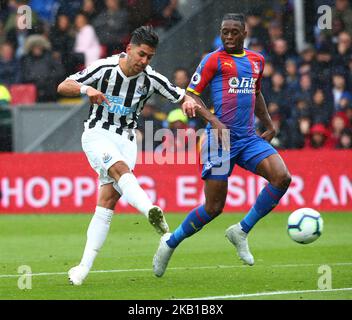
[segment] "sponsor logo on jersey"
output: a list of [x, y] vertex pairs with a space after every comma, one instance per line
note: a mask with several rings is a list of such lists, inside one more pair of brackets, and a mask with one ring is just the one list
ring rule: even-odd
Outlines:
[[108, 111], [109, 112], [117, 114], [121, 116], [125, 116], [132, 113], [136, 110], [136, 106], [129, 107], [125, 107], [122, 103], [123, 103], [123, 98], [109, 95], [106, 94], [105, 96], [108, 100], [110, 104], [110, 106], [104, 101], [102, 104]]
[[224, 62], [223, 64], [224, 66], [228, 66], [232, 68], [233, 66], [231, 62]]
[[230, 87], [230, 88], [227, 93], [242, 94], [254, 94], [255, 92], [257, 78], [245, 77], [238, 78], [236, 77], [231, 77], [228, 82]]

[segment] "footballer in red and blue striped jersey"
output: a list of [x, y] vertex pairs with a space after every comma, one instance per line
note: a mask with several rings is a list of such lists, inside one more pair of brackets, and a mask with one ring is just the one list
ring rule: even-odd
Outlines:
[[[202, 145], [202, 158], [203, 166], [202, 177], [205, 181], [205, 203], [193, 209], [171, 235], [167, 233], [161, 239], [159, 247], [153, 259], [153, 266], [154, 272], [158, 277], [162, 276], [175, 249], [183, 240], [199, 231], [222, 212], [226, 202], [228, 183], [228, 178], [231, 174], [235, 164], [263, 177], [269, 182], [261, 191], [252, 207], [242, 221], [229, 227], [225, 232], [226, 236], [235, 247], [240, 258], [245, 264], [254, 265], [254, 258], [249, 250], [247, 235], [257, 222], [271, 211], [277, 205], [289, 186], [291, 178], [285, 164], [274, 148], [269, 143], [276, 133], [260, 88], [264, 65], [264, 58], [258, 53], [243, 48], [243, 44], [247, 33], [245, 29], [245, 17], [241, 14], [228, 13], [223, 17], [220, 33], [223, 46], [206, 56], [199, 65], [191, 80], [187, 94], [194, 98], [198, 106], [197, 114], [208, 121], [205, 138]], [[209, 84], [214, 107], [214, 115], [206, 108], [202, 100], [198, 97]], [[255, 128], [255, 115], [267, 129], [261, 136], [256, 135]], [[223, 132], [227, 129], [230, 133], [230, 152], [225, 144], [218, 143], [219, 137], [224, 137]]]

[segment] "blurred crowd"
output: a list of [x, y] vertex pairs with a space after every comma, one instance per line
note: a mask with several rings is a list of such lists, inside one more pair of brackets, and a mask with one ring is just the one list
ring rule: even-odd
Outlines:
[[[177, 0], [50, 0], [43, 1], [39, 0], [10, 0], [1, 2], [0, 19], [0, 84], [8, 86], [20, 83], [34, 83], [37, 89], [37, 102], [56, 101], [56, 85], [68, 75], [80, 70], [96, 60], [122, 51], [129, 40], [129, 35], [136, 27], [147, 23], [159, 28], [169, 28], [181, 19], [177, 9]], [[31, 28], [22, 28], [19, 19], [23, 20], [23, 16], [17, 10], [25, 5], [29, 5], [32, 10]]]
[[[275, 1], [272, 8], [252, 10], [246, 14], [246, 27], [249, 35], [245, 41], [245, 47], [263, 54], [266, 60], [262, 83], [262, 92], [268, 105], [268, 109], [278, 133], [271, 143], [278, 149], [317, 149], [321, 148], [340, 149], [352, 149], [352, 7], [349, 0], [333, 0], [332, 29], [319, 30], [315, 20], [311, 24], [312, 35], [302, 49], [298, 51], [295, 46], [292, 0]], [[56, 100], [56, 85], [68, 75], [80, 70], [94, 60], [122, 51], [128, 42], [130, 32], [142, 24], [150, 24], [159, 29], [167, 30], [179, 22], [182, 18], [178, 10], [178, 0], [45, 0], [45, 7], [42, 0], [9, 0], [1, 2], [0, 19], [0, 105], [8, 103], [11, 98], [8, 88], [19, 83], [34, 83], [37, 91], [36, 101], [41, 102]], [[204, 127], [204, 123], [198, 119], [189, 120], [174, 110], [176, 106], [160, 100], [150, 100], [144, 109], [139, 121], [141, 139], [143, 139], [146, 119], [153, 121], [154, 132], [160, 128], [169, 128], [176, 132], [178, 128], [194, 130]], [[32, 29], [19, 29], [17, 9], [24, 4], [30, 5], [33, 11]], [[174, 70], [172, 82], [183, 88], [187, 88], [192, 71], [181, 67]], [[222, 43], [217, 36], [208, 52], [215, 50]], [[205, 92], [204, 99], [207, 105], [211, 107], [209, 93]], [[259, 135], [264, 129], [258, 121], [257, 126]], [[161, 143], [153, 143], [154, 150]], [[0, 140], [4, 134], [0, 132]]]
[[[270, 115], [278, 134], [272, 141], [272, 145], [279, 149], [352, 149], [352, 8], [348, 0], [336, 0], [332, 13], [332, 29], [321, 30], [317, 27], [311, 26], [313, 31], [313, 38], [298, 51], [295, 47], [293, 15], [293, 1], [279, 1], [277, 5], [264, 11], [260, 8], [252, 10], [246, 14], [246, 25], [248, 36], [245, 41], [245, 47], [263, 54], [266, 61], [262, 82], [262, 92], [266, 101]], [[168, 122], [166, 116], [159, 112], [150, 112], [153, 108], [148, 108], [145, 117], [141, 118], [141, 123], [146, 119], [161, 123], [157, 126], [174, 127], [173, 123]], [[173, 82], [185, 89], [190, 80], [190, 72], [185, 69], [179, 68], [175, 70]], [[197, 120], [190, 120], [184, 119], [179, 115], [179, 125], [197, 130], [205, 125]], [[219, 36], [214, 39], [213, 46], [209, 51], [215, 50], [222, 44]], [[208, 92], [205, 92], [204, 99], [207, 105], [211, 107], [211, 100]], [[257, 121], [257, 131], [259, 135], [266, 129]], [[170, 105], [166, 104], [159, 109], [169, 112]], [[160, 122], [164, 118], [164, 124]]]

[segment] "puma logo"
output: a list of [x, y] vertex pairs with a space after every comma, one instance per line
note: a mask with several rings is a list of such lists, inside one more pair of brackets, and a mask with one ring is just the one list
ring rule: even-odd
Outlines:
[[232, 63], [226, 62], [225, 61], [223, 65], [226, 66], [228, 66], [232, 68], [233, 67]]

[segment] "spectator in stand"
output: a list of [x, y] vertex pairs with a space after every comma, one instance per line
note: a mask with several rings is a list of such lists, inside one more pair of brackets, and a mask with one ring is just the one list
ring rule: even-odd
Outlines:
[[54, 26], [50, 30], [49, 37], [52, 47], [53, 55], [57, 60], [62, 62], [65, 68], [66, 73], [70, 74], [74, 73], [74, 65], [77, 64], [72, 53], [75, 39], [74, 40], [74, 35], [68, 15], [61, 14], [56, 17], [56, 21]]
[[269, 41], [269, 36], [267, 31], [264, 25], [262, 17], [262, 10], [254, 8], [255, 9], [250, 10], [246, 16], [246, 23], [247, 37], [246, 42], [247, 40], [250, 44], [254, 39], [258, 40], [259, 39], [264, 43], [268, 43]]
[[97, 17], [99, 13], [94, 0], [84, 0], [83, 3], [82, 10], [87, 16], [90, 22], [91, 21], [95, 21], [93, 20]]
[[333, 56], [332, 52], [331, 47], [332, 46], [327, 43], [323, 43], [320, 47], [317, 52], [317, 54], [316, 59], [317, 63], [316, 67], [319, 72], [315, 75], [317, 84], [317, 86], [321, 87], [325, 90], [330, 90], [330, 85], [332, 74], [332, 67], [331, 69]]
[[268, 43], [268, 47], [267, 49], [271, 52], [273, 45], [276, 40], [281, 39], [285, 36], [284, 35], [283, 29], [280, 22], [276, 20], [274, 20], [269, 23], [268, 30], [269, 39]]
[[342, 19], [346, 28], [346, 31], [352, 34], [352, 10], [350, 6], [349, 0], [336, 0], [335, 7], [332, 11], [332, 15], [333, 19], [338, 18]]
[[348, 32], [342, 31], [338, 36], [338, 42], [336, 46], [336, 55], [335, 55], [333, 60], [333, 64], [335, 68], [345, 69], [347, 66], [352, 52], [351, 43], [352, 45], [351, 36]]
[[297, 96], [294, 101], [293, 107], [291, 111], [291, 118], [295, 121], [303, 117], [304, 116], [309, 116], [310, 120], [311, 118], [311, 107], [310, 109], [311, 104], [311, 100], [303, 96], [297, 95]]
[[299, 84], [298, 89], [295, 94], [294, 97], [294, 98], [299, 99], [303, 99], [309, 102], [307, 103], [311, 105], [312, 97], [314, 90], [312, 82], [312, 78], [310, 73], [304, 73], [306, 74], [302, 74], [299, 80]]
[[264, 56], [265, 58], [267, 55], [267, 51], [266, 53], [264, 42], [261, 40], [257, 38], [251, 38], [251, 39], [248, 45], [248, 49], [258, 52]]
[[328, 140], [330, 133], [328, 129], [322, 124], [316, 124], [311, 127], [309, 139], [307, 140], [305, 145], [305, 149], [316, 149], [329, 148]]
[[77, 32], [74, 47], [74, 53], [83, 53], [85, 58], [84, 61], [84, 65], [87, 66], [100, 58], [101, 54], [101, 49], [99, 41], [94, 29], [89, 23], [88, 18], [85, 13], [81, 12], [75, 17], [75, 25]]
[[53, 58], [49, 41], [44, 36], [38, 35], [31, 35], [26, 41], [25, 47], [26, 53], [23, 57], [21, 65], [22, 75], [22, 79], [24, 83], [33, 83], [37, 86], [38, 102], [52, 101], [56, 99], [57, 93], [56, 89], [59, 82], [63, 80], [65, 75], [62, 65]]
[[318, 26], [317, 28], [319, 35], [317, 41], [318, 48], [322, 43], [327, 43], [327, 42], [332, 44], [335, 45], [338, 43], [338, 36], [341, 32], [345, 31], [345, 25], [342, 19], [338, 17], [334, 17], [332, 20], [332, 29], [328, 29], [320, 30]]
[[346, 111], [348, 107], [351, 103], [352, 99], [352, 96], [350, 91], [347, 91], [347, 92], [343, 94], [340, 100], [339, 106], [341, 111], [346, 112]]
[[311, 107], [312, 122], [315, 124], [317, 123], [321, 123], [325, 125], [326, 127], [329, 123], [333, 112], [334, 111], [332, 102], [326, 95], [329, 93], [325, 93], [323, 89], [319, 88], [317, 88], [313, 94], [313, 103]]
[[315, 64], [316, 52], [314, 46], [311, 44], [305, 44], [299, 54], [301, 60], [300, 63], [301, 65], [304, 64], [310, 65], [310, 72], [314, 73], [313, 74], [317, 71], [316, 68]]
[[350, 99], [351, 95], [347, 90], [346, 86], [346, 82], [343, 71], [338, 71], [333, 74], [332, 79], [332, 87], [331, 92], [333, 96], [333, 100], [334, 110], [337, 111], [342, 111], [346, 105], [343, 101], [344, 97]]
[[290, 125], [291, 130], [290, 131], [291, 148], [296, 149], [301, 149], [307, 144], [310, 137], [311, 119], [310, 111], [308, 110], [304, 110], [297, 116], [298, 117], [291, 120]]
[[99, 40], [102, 45], [106, 46], [107, 50], [107, 55], [109, 56], [115, 53], [117, 53], [123, 50], [125, 46], [126, 40], [128, 36], [128, 13], [126, 9], [121, 7], [121, 0], [105, 0], [106, 9], [102, 11], [92, 23], [97, 33]]
[[340, 111], [341, 112], [336, 112], [333, 116], [331, 120], [331, 137], [333, 146], [336, 147], [340, 138], [342, 131], [347, 128], [350, 128], [349, 121], [349, 120], [345, 113]]
[[274, 67], [270, 59], [267, 59], [265, 64], [263, 73], [262, 78], [261, 86], [263, 95], [266, 100], [268, 99], [269, 93], [271, 89], [272, 76], [273, 76], [275, 69], [274, 71]]
[[179, 22], [182, 18], [180, 14], [177, 9], [178, 7], [178, 0], [152, 0], [152, 18], [154, 21], [156, 25], [162, 27], [167, 30]]
[[352, 149], [352, 129], [348, 128], [346, 128], [341, 131], [341, 134], [337, 145], [337, 149]]
[[352, 104], [350, 103], [347, 107], [345, 111], [346, 116], [347, 116], [349, 123], [349, 127], [352, 127]]
[[287, 42], [285, 39], [282, 38], [274, 40], [273, 45], [272, 51], [269, 53], [271, 57], [272, 61], [273, 64], [278, 71], [284, 72], [285, 68], [285, 63], [288, 57], [288, 49]]
[[0, 84], [4, 84], [8, 86], [16, 83], [20, 83], [21, 80], [20, 75], [21, 75], [20, 68], [20, 63], [15, 57], [14, 53], [14, 49], [11, 43], [5, 43], [0, 46]]
[[[289, 118], [290, 116], [290, 112], [289, 107], [287, 103], [287, 97], [288, 95], [285, 82], [285, 78], [283, 74], [277, 71], [276, 71], [271, 78], [272, 80], [270, 89], [266, 96], [267, 96], [268, 108], [269, 108], [270, 103], [273, 102], [277, 104], [279, 108], [278, 113], [279, 111], [280, 115], [286, 117], [284, 118]], [[270, 109], [269, 112], [270, 114]]]
[[285, 66], [286, 76], [285, 80], [287, 87], [288, 92], [294, 92], [298, 89], [299, 85], [299, 79], [297, 71], [297, 64], [295, 60], [290, 58], [286, 60]]

